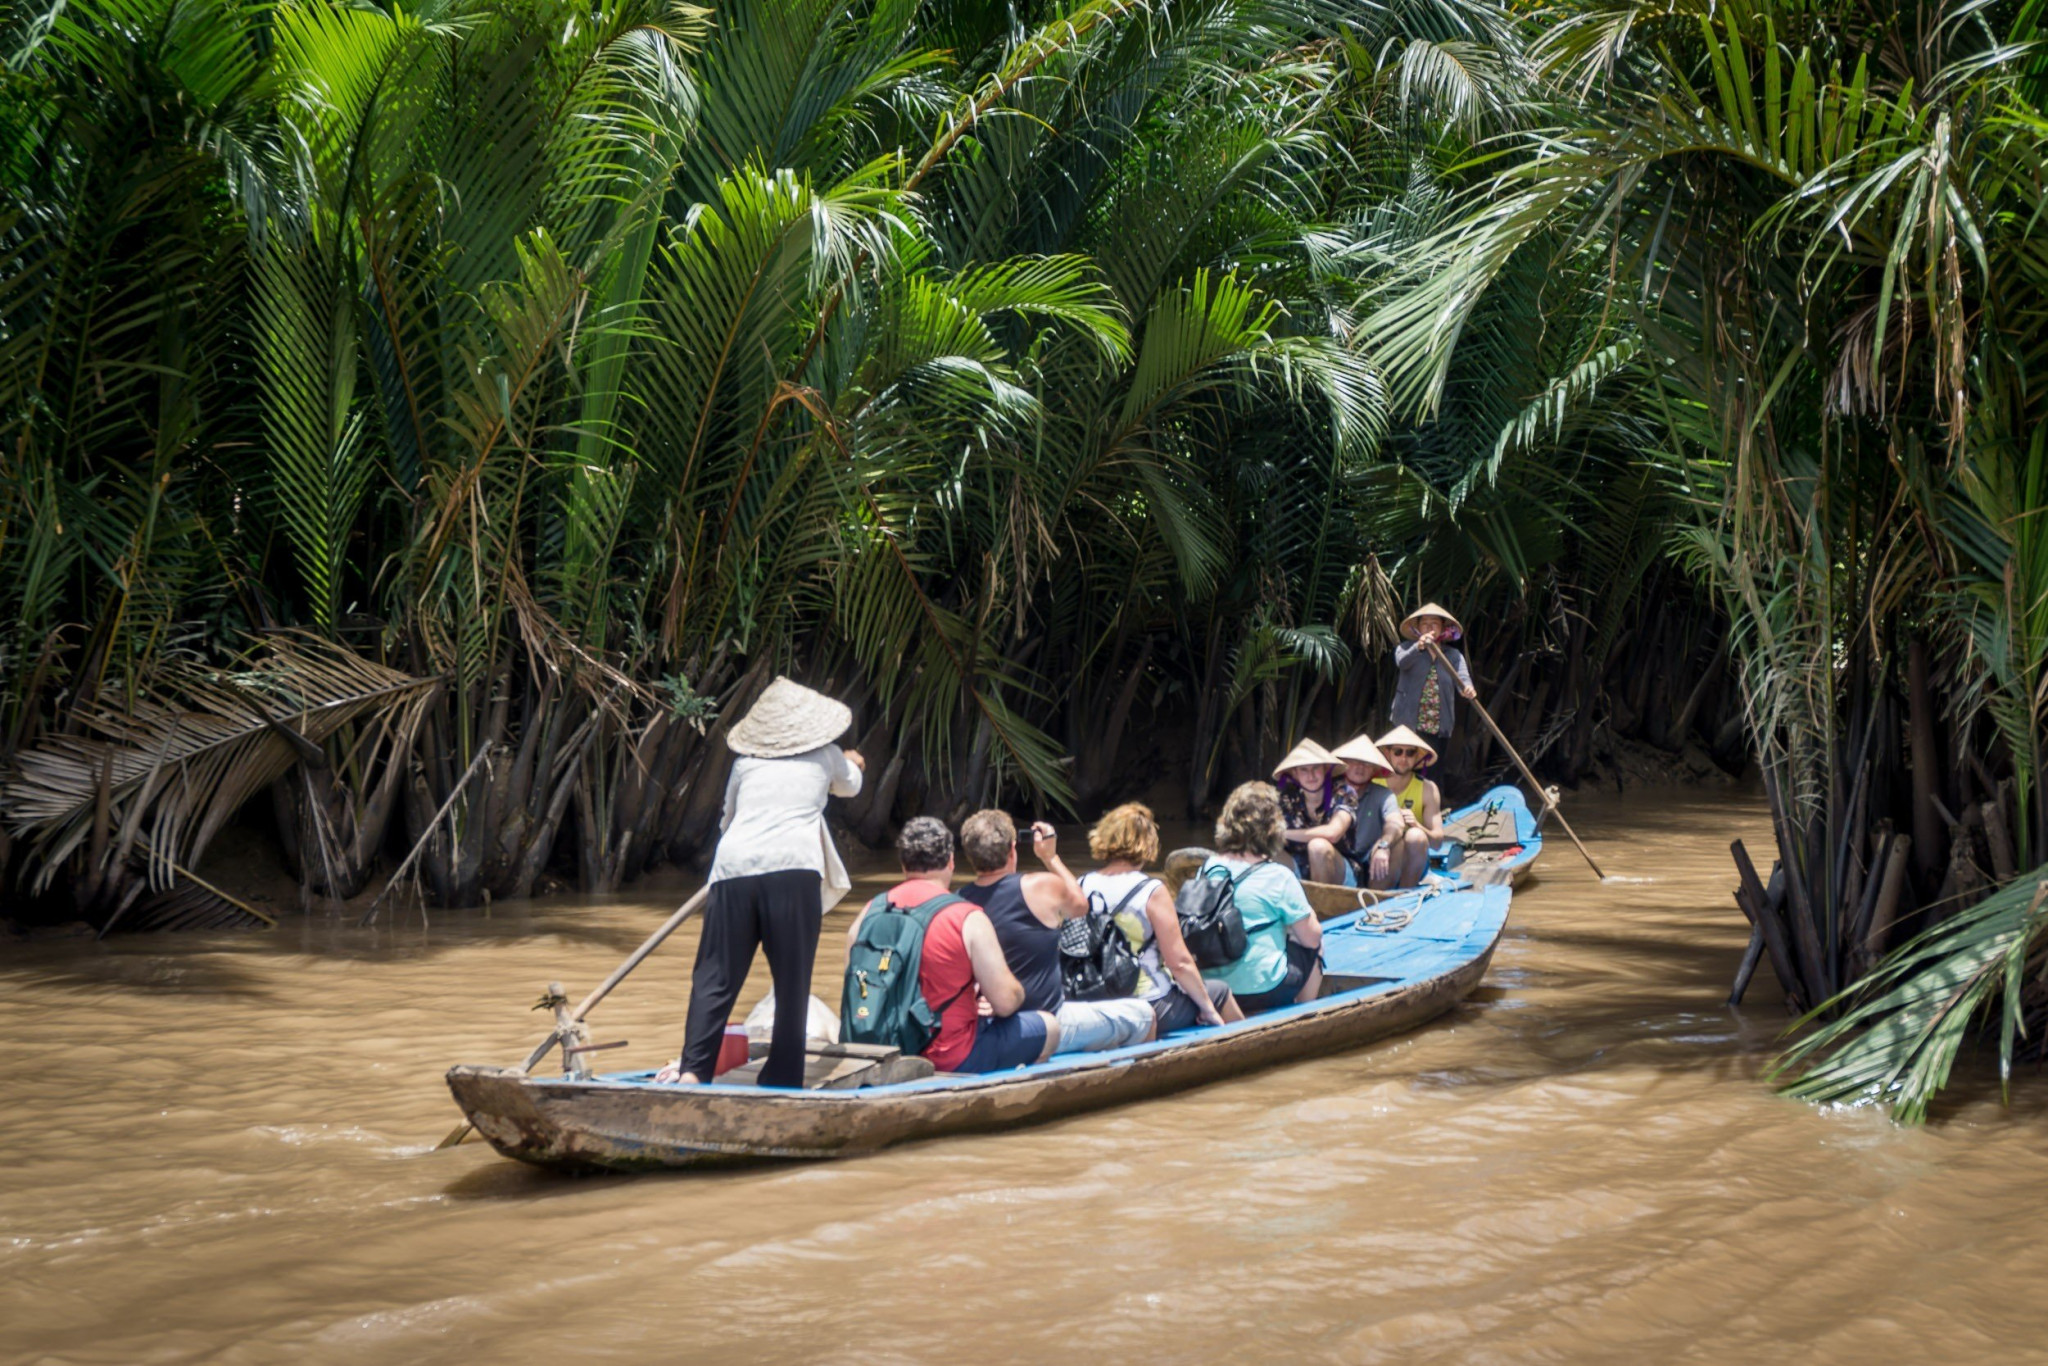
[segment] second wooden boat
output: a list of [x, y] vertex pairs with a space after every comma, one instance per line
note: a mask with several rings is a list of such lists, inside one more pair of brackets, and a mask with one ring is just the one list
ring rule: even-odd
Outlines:
[[[1461, 886], [1514, 885], [1542, 851], [1541, 816], [1531, 812], [1520, 788], [1502, 785], [1490, 790], [1479, 800], [1445, 817], [1446, 840], [1431, 850], [1431, 875]], [[1321, 920], [1362, 912], [1398, 913], [1394, 894], [1304, 880], [1302, 887]]]

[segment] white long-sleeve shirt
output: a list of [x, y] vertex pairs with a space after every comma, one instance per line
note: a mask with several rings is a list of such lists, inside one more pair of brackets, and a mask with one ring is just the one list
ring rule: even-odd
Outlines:
[[829, 796], [852, 797], [862, 789], [862, 773], [836, 744], [829, 744], [798, 755], [771, 759], [741, 756], [735, 760], [726, 789], [720, 837], [708, 881], [712, 882], [777, 871], [808, 870], [821, 874], [822, 910], [830, 910], [852, 886], [826, 824], [823, 813]]

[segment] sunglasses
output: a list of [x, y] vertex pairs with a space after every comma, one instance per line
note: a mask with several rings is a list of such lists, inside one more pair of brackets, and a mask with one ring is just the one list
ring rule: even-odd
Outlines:
[[1419, 756], [1423, 751], [1411, 747], [1401, 746], [1383, 746], [1380, 751], [1389, 758]]

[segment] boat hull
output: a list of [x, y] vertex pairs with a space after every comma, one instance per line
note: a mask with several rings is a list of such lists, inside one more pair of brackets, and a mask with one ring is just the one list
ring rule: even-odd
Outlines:
[[[1233, 1024], [1102, 1054], [1064, 1055], [1032, 1067], [975, 1077], [947, 1076], [856, 1090], [802, 1091], [726, 1086], [657, 1086], [640, 1074], [587, 1080], [535, 1078], [505, 1067], [457, 1066], [446, 1075], [455, 1099], [483, 1137], [505, 1156], [549, 1167], [600, 1170], [692, 1167], [778, 1159], [821, 1159], [871, 1152], [903, 1141], [1010, 1128], [1185, 1089], [1267, 1067], [1348, 1049], [1414, 1028], [1450, 1010], [1481, 981], [1506, 918], [1507, 891], [1454, 894], [1477, 899], [1462, 911], [1463, 922], [1407, 942], [1388, 936], [1328, 952], [1334, 980], [1358, 984], [1329, 997]], [[1380, 958], [1433, 969], [1405, 978], [1371, 975]]]

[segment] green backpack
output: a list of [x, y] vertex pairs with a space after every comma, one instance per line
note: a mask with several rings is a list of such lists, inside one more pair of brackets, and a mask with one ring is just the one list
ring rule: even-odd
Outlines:
[[[918, 982], [925, 934], [937, 914], [964, 899], [948, 892], [912, 907], [897, 908], [880, 895], [869, 905], [849, 954], [840, 1013], [842, 1042], [891, 1046], [908, 1055], [920, 1055], [940, 1030], [940, 1017], [953, 1000], [934, 1011], [925, 999]], [[971, 974], [966, 987], [952, 999], [957, 1000], [974, 983]]]

